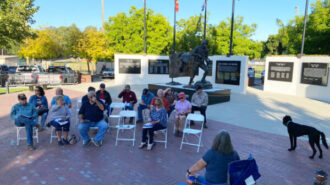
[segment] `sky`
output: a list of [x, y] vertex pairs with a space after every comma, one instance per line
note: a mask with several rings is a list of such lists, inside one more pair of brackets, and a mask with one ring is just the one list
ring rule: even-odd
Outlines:
[[[35, 0], [35, 5], [40, 7], [39, 11], [33, 16], [36, 23], [31, 26], [38, 29], [41, 26], [68, 26], [74, 23], [82, 30], [87, 26], [95, 26], [101, 29], [102, 20], [101, 0]], [[255, 33], [251, 39], [260, 41], [267, 40], [268, 36], [277, 33], [278, 27], [276, 23], [276, 19], [281, 19], [286, 23], [297, 15], [295, 6], [298, 6], [299, 15], [304, 15], [306, 0], [235, 0], [235, 15], [243, 16], [244, 19], [243, 24], [257, 24], [257, 28]], [[208, 0], [208, 4], [207, 9], [209, 13], [208, 24], [217, 24], [222, 21], [231, 16], [232, 8], [232, 0]], [[109, 16], [115, 16], [117, 13], [124, 12], [128, 13], [131, 6], [135, 6], [139, 8], [143, 8], [143, 0], [104, 0], [105, 21], [107, 21]], [[179, 11], [177, 14], [177, 20], [182, 19], [187, 19], [191, 16], [201, 13], [201, 8], [204, 0], [179, 0]], [[168, 18], [172, 26], [174, 21], [174, 0], [147, 0], [147, 8], [150, 8]], [[309, 14], [310, 12], [310, 4], [317, 0], [309, 0]]]

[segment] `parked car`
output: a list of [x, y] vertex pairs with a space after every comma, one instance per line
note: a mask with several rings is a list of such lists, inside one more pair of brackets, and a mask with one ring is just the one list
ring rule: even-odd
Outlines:
[[76, 81], [75, 74], [73, 70], [69, 67], [61, 66], [50, 66], [47, 71], [43, 73], [39, 73], [37, 78], [39, 84], [56, 84], [71, 83], [75, 83]]
[[114, 79], [115, 76], [114, 71], [113, 69], [107, 68], [103, 70], [102, 73], [102, 78], [110, 78]]
[[16, 72], [17, 73], [10, 73], [9, 76], [9, 80], [10, 84], [32, 84], [37, 83], [37, 76], [38, 74], [43, 72], [44, 71], [42, 67], [37, 65], [21, 65], [17, 67]]
[[16, 73], [17, 67], [18, 66], [9, 66], [8, 68], [8, 72], [9, 74], [13, 74]]
[[8, 69], [7, 65], [0, 65], [0, 82], [2, 87], [4, 87], [8, 79]]

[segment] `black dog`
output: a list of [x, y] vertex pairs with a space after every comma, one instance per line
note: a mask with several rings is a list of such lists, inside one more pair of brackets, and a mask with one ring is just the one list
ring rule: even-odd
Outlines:
[[313, 149], [313, 153], [311, 157], [309, 158], [313, 159], [316, 153], [316, 150], [314, 146], [315, 143], [318, 148], [320, 153], [319, 158], [322, 158], [322, 151], [320, 145], [320, 137], [322, 138], [322, 142], [324, 146], [328, 149], [328, 146], [326, 140], [325, 134], [314, 128], [309, 126], [299, 124], [292, 122], [292, 120], [290, 116], [286, 115], [283, 119], [283, 123], [288, 129], [288, 135], [289, 133], [291, 147], [287, 150], [290, 151], [295, 150], [297, 137], [305, 135], [308, 135], [309, 139], [309, 143], [312, 149]]

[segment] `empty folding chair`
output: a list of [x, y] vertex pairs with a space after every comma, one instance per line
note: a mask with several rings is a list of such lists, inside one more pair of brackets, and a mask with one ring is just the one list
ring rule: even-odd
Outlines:
[[[25, 131], [25, 126], [19, 127], [15, 126], [17, 131], [17, 145], [19, 145], [20, 140], [27, 140], [27, 137], [21, 137], [20, 132], [21, 129], [24, 129]], [[36, 139], [37, 143], [39, 143], [38, 130], [36, 127], [33, 127], [33, 138]]]
[[[132, 141], [134, 146], [135, 141], [136, 123], [136, 113], [135, 111], [125, 110], [120, 112], [120, 120], [122, 121], [119, 121], [117, 127], [116, 125], [117, 130], [116, 141], [116, 145], [117, 147], [118, 141]], [[127, 130], [133, 130], [133, 136], [134, 137], [130, 138], [119, 137], [119, 133], [120, 131], [124, 131]], [[125, 118], [133, 118], [133, 125], [131, 124], [125, 124]]]
[[[118, 124], [119, 121], [120, 123], [120, 118], [121, 118], [120, 114], [112, 114], [111, 112], [111, 115], [109, 115], [108, 124], [109, 128], [116, 128], [116, 127]], [[118, 109], [116, 110], [120, 109], [118, 110], [123, 111], [125, 108], [125, 104], [123, 103], [117, 102], [113, 102], [115, 103], [111, 103], [110, 107], [110, 111], [111, 109], [113, 113], [114, 110]], [[111, 119], [117, 119], [117, 123], [116, 125], [111, 125]]]
[[[181, 143], [180, 150], [182, 149], [182, 145], [185, 144], [195, 146], [197, 146], [197, 152], [199, 152], [199, 148], [200, 150], [202, 136], [204, 123], [204, 116], [200, 114], [188, 114], [187, 118], [186, 119], [183, 131], [182, 141]], [[198, 139], [198, 143], [193, 143], [183, 140], [185, 139], [185, 135], [189, 134], [195, 135]], [[190, 122], [192, 121], [197, 122], [202, 122], [201, 129], [192, 129], [190, 126]]]

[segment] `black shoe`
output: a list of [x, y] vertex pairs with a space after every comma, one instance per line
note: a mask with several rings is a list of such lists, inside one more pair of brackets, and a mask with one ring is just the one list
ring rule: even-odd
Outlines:
[[66, 145], [69, 145], [70, 144], [68, 140], [67, 139], [63, 139], [63, 143]]
[[100, 141], [96, 141], [93, 139], [92, 138], [92, 143], [97, 147], [101, 147], [102, 145]]
[[205, 123], [203, 127], [203, 128], [207, 129], [208, 127]]
[[86, 147], [90, 145], [91, 144], [91, 140], [87, 140], [89, 141], [83, 142], [83, 147]]
[[28, 145], [27, 149], [30, 151], [34, 151], [36, 148], [32, 145]]
[[64, 145], [62, 141], [58, 141], [58, 145], [61, 146], [63, 146]]
[[51, 127], [51, 123], [49, 121], [46, 125], [47, 127]]
[[180, 137], [180, 132], [177, 130], [174, 135], [176, 137]]

